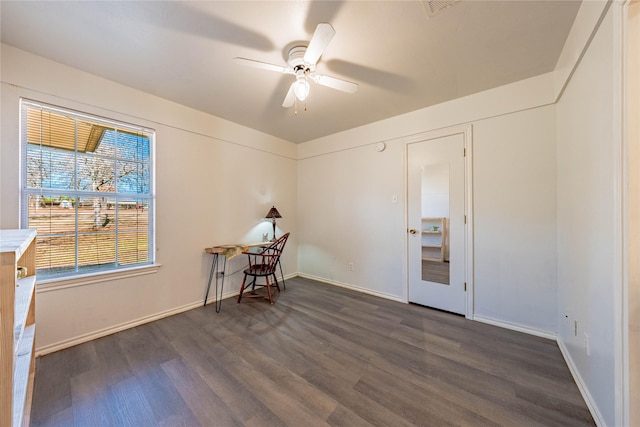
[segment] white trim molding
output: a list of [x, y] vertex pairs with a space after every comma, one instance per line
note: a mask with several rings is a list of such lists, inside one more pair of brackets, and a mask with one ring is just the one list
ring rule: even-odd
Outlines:
[[557, 343], [560, 349], [562, 355], [582, 396], [595, 422], [598, 427], [606, 427], [603, 417], [598, 408], [584, 381], [580, 375], [579, 371], [570, 355], [570, 353], [562, 340], [558, 339]]
[[185, 305], [151, 315], [143, 317], [106, 328], [85, 334], [55, 343], [41, 347], [36, 349], [36, 357], [41, 356], [58, 351], [103, 337], [157, 320], [196, 308], [201, 307], [203, 302], [199, 301]]
[[[203, 307], [203, 301], [199, 300], [191, 303], [163, 311], [99, 330], [41, 347], [36, 349], [36, 355], [37, 357], [61, 350], [106, 336], [138, 326], [167, 317], [197, 308]], [[227, 292], [223, 295], [222, 300], [239, 295], [239, 290]], [[297, 277], [298, 273], [295, 273], [284, 276], [285, 280]], [[207, 300], [207, 306], [216, 299], [212, 297]], [[139, 274], [149, 274], [149, 272], [143, 272]], [[58, 287], [50, 290], [56, 290], [61, 288]], [[81, 286], [79, 285], [68, 285], [71, 286]]]
[[324, 278], [303, 273], [298, 273], [298, 277], [309, 279], [344, 288], [371, 295], [386, 299], [403, 303], [407, 303], [402, 298], [395, 295], [390, 294], [382, 292], [374, 291], [370, 289], [361, 287], [355, 285], [337, 281]]
[[36, 293], [43, 293], [63, 289], [94, 284], [104, 282], [110, 282], [115, 280], [128, 278], [157, 273], [162, 264], [152, 264], [150, 265], [140, 266], [115, 270], [98, 272], [61, 279], [52, 279], [37, 282], [36, 289]]
[[531, 327], [518, 324], [495, 319], [478, 315], [474, 315], [471, 319], [475, 321], [519, 332], [544, 338], [552, 340], [557, 342], [557, 334], [555, 333], [537, 329]]
[[[409, 205], [408, 186], [409, 174], [407, 158], [409, 145], [415, 143], [456, 135], [463, 135], [465, 155], [464, 160], [464, 169], [465, 201], [464, 211], [466, 223], [464, 239], [465, 239], [465, 281], [466, 285], [465, 302], [465, 317], [473, 320], [474, 306], [474, 264], [473, 193], [473, 124], [462, 124], [449, 127], [396, 138], [388, 142], [397, 141], [404, 145], [404, 187], [406, 201], [405, 210], [405, 225], [408, 230], [409, 218]], [[405, 285], [404, 290], [405, 297], [403, 302], [409, 302], [409, 274], [408, 267], [409, 243], [408, 234], [405, 233], [404, 266], [403, 277]]]

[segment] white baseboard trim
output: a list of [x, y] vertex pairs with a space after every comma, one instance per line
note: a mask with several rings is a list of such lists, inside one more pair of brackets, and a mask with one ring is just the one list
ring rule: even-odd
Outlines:
[[606, 427], [606, 424], [593, 398], [579, 373], [579, 371], [575, 365], [571, 356], [563, 341], [558, 337], [557, 342], [564, 359], [581, 394], [595, 422], [598, 427]]
[[38, 348], [36, 350], [36, 357], [41, 356], [93, 340], [147, 323], [167, 317], [202, 306], [203, 302], [199, 301], [197, 302], [185, 305], [130, 321], [89, 333]]
[[394, 301], [405, 303], [405, 301], [399, 297], [395, 295], [380, 292], [346, 283], [328, 279], [311, 275], [304, 273], [298, 273], [297, 275], [300, 277], [309, 279], [340, 287], [371, 295]]
[[[51, 353], [106, 336], [144, 324], [203, 306], [203, 301], [199, 301], [177, 307], [154, 314], [116, 325], [55, 343], [40, 347], [36, 349], [36, 357], [42, 356]], [[230, 298], [238, 295], [239, 290], [234, 290], [223, 294], [222, 299]], [[208, 304], [215, 302], [215, 296], [213, 293], [216, 289], [213, 283], [207, 303]], [[297, 277], [297, 273], [285, 275], [285, 280]]]
[[557, 334], [538, 330], [520, 325], [479, 316], [474, 316], [473, 320], [512, 330], [546, 338], [556, 341], [556, 342], [576, 384], [595, 422], [598, 427], [606, 427], [606, 424], [595, 402], [583, 380], [564, 343]]
[[488, 324], [532, 335], [556, 341], [557, 339], [557, 334], [546, 331], [540, 330], [522, 325], [503, 321], [490, 318], [482, 316], [474, 315], [471, 319], [479, 322]]

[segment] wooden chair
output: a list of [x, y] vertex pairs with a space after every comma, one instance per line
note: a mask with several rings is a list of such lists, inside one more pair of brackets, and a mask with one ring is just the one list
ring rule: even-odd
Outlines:
[[[275, 286], [279, 293], [280, 289], [276, 273], [280, 258], [290, 233], [286, 233], [275, 241], [269, 246], [258, 252], [247, 251], [242, 252], [248, 256], [249, 264], [248, 268], [244, 270], [244, 277], [237, 302], [240, 303], [244, 293], [247, 288], [251, 287], [251, 291], [245, 297], [264, 297], [255, 292], [256, 285], [261, 287], [266, 288], [267, 294], [267, 298], [272, 305], [274, 302], [271, 288]], [[265, 277], [265, 283], [257, 285], [256, 281], [258, 277]], [[247, 283], [248, 277], [253, 278]]]

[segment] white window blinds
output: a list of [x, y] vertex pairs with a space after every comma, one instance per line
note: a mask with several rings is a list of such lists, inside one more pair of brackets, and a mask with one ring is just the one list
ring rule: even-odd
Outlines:
[[37, 229], [37, 275], [44, 279], [71, 276], [153, 263], [153, 218], [154, 200], [153, 177], [153, 153], [155, 133], [151, 130], [22, 99], [21, 104], [21, 138], [22, 160], [21, 195], [21, 227]]

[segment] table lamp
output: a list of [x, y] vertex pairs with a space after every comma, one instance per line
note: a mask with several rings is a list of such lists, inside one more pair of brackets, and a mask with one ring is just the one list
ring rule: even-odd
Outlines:
[[271, 240], [275, 241], [276, 239], [276, 218], [282, 218], [282, 217], [274, 205], [269, 211], [265, 217], [265, 218], [269, 219], [269, 217], [272, 221], [273, 227], [273, 239]]

